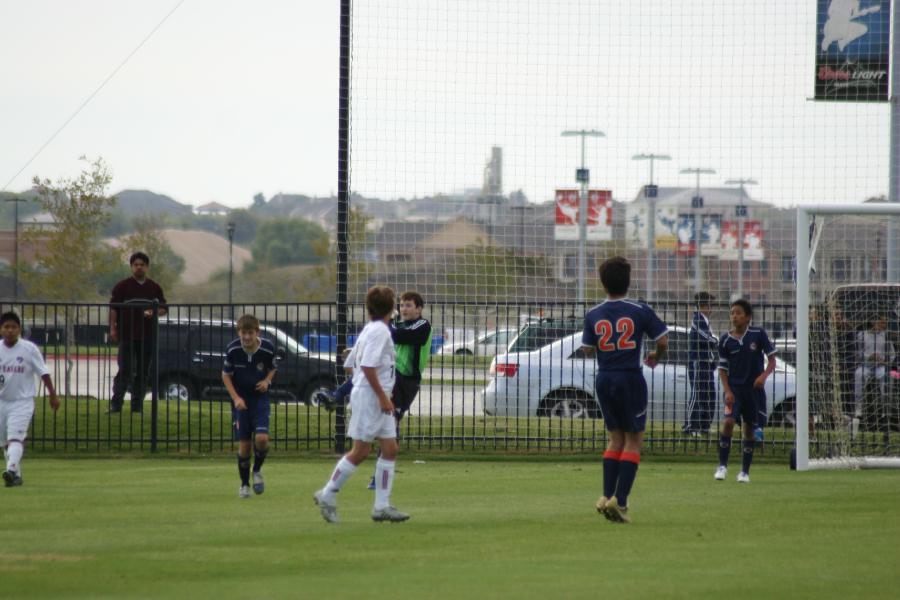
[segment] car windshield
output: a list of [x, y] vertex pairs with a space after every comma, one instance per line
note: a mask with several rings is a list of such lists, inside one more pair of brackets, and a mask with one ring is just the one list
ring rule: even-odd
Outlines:
[[309, 352], [308, 349], [282, 331], [278, 329], [266, 326], [261, 327], [270, 337], [274, 337], [276, 341], [276, 347], [285, 347], [289, 352], [297, 354], [304, 354]]

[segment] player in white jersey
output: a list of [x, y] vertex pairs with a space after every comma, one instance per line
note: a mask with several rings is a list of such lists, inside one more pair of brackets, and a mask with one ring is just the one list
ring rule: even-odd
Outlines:
[[40, 376], [50, 395], [50, 405], [54, 411], [60, 406], [51, 378], [40, 351], [32, 342], [21, 339], [21, 320], [15, 312], [7, 312], [0, 315], [0, 335], [3, 339], [0, 343], [0, 443], [5, 447], [6, 467], [2, 474], [6, 487], [22, 486], [21, 463], [24, 451], [24, 444], [34, 410], [35, 376]]
[[395, 307], [395, 297], [392, 289], [385, 286], [374, 286], [367, 291], [366, 306], [371, 320], [358, 337], [347, 363], [354, 365], [353, 388], [350, 398], [351, 417], [348, 432], [353, 441], [352, 449], [340, 459], [325, 486], [313, 495], [326, 522], [338, 523], [336, 495], [356, 469], [368, 457], [375, 439], [379, 440], [381, 454], [376, 464], [376, 489], [372, 520], [399, 522], [409, 519], [409, 515], [390, 505], [390, 498], [398, 449], [394, 408], [390, 395], [395, 382], [395, 351], [388, 325]]

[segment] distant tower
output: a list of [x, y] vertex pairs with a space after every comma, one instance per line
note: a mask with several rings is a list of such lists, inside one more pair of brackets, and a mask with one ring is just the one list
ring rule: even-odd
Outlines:
[[482, 192], [482, 196], [486, 198], [495, 198], [502, 195], [502, 147], [492, 146], [491, 156], [485, 166]]

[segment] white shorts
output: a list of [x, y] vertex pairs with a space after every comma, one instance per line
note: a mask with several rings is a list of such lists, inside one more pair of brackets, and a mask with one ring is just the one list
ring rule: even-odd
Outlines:
[[18, 440], [24, 443], [31, 422], [34, 411], [34, 400], [18, 400], [12, 402], [0, 401], [0, 446], [6, 447], [8, 440]]
[[376, 439], [397, 438], [395, 419], [393, 413], [386, 413], [381, 410], [379, 401], [370, 390], [353, 388], [350, 404], [351, 410], [351, 416], [347, 434], [351, 439], [366, 442], [372, 442]]

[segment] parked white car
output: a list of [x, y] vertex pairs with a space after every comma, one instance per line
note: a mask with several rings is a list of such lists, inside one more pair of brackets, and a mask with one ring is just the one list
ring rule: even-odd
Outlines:
[[[594, 382], [597, 368], [596, 359], [586, 357], [581, 350], [581, 332], [556, 341], [532, 352], [497, 355], [491, 365], [489, 382], [482, 392], [485, 413], [489, 415], [510, 416], [549, 416], [583, 418], [600, 418], [601, 414], [595, 398]], [[688, 329], [681, 327], [669, 327], [669, 351], [665, 360], [654, 369], [643, 365], [643, 373], [647, 382], [649, 399], [648, 420], [683, 423], [691, 391], [688, 379]], [[794, 367], [779, 360], [776, 370], [766, 383], [767, 404], [771, 423], [793, 420], [796, 379]], [[718, 379], [716, 375], [717, 398], [721, 398]], [[717, 418], [721, 407], [721, 400], [716, 401]]]
[[518, 329], [502, 329], [498, 330], [490, 330], [476, 337], [443, 345], [438, 352], [443, 355], [492, 356], [506, 352], [510, 341], [515, 338], [518, 333]]

